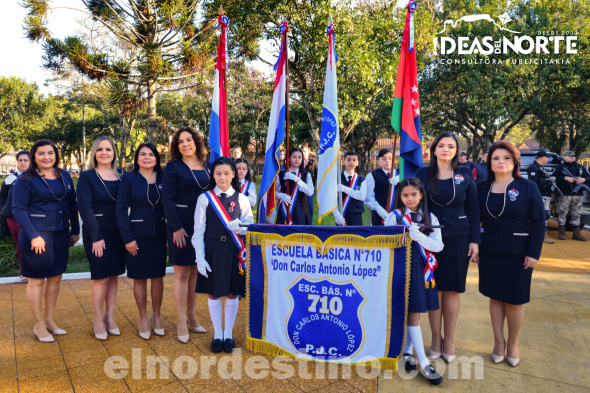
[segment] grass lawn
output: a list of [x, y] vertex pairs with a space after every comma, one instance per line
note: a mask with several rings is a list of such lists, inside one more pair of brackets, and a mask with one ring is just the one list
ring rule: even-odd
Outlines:
[[[14, 240], [9, 236], [0, 242], [0, 277], [7, 277], [20, 275], [20, 264], [16, 255], [16, 245]], [[76, 246], [69, 249], [69, 257], [67, 273], [86, 272], [90, 271], [88, 259], [83, 246]], [[326, 216], [320, 225], [318, 222], [318, 210], [317, 201], [314, 195], [314, 205], [313, 226], [319, 225], [326, 226], [336, 225], [333, 215]], [[363, 215], [363, 225], [370, 225], [371, 214], [369, 208], [365, 205], [365, 212]], [[74, 185], [77, 185], [78, 178], [73, 178]], [[256, 184], [258, 191], [260, 188], [260, 180]], [[254, 217], [256, 217], [256, 206], [253, 210]], [[5, 179], [0, 177], [0, 184]]]

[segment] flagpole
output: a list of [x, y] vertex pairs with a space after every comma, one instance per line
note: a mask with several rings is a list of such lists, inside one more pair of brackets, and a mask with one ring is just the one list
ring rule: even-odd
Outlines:
[[[285, 109], [286, 111], [285, 115], [286, 120], [285, 127], [285, 138], [286, 142], [285, 161], [285, 172], [288, 172], [290, 170], [289, 161], [289, 77], [288, 54], [288, 40], [287, 31], [286, 28], [283, 34], [284, 42], [283, 49], [285, 58], [286, 73], [285, 77], [286, 81], [286, 95], [285, 99], [286, 105]], [[286, 187], [287, 195], [291, 195], [288, 181], [285, 181]], [[287, 222], [291, 221], [290, 213], [290, 209], [291, 208], [287, 207]], [[283, 19], [283, 23], [287, 23], [287, 19]], [[293, 200], [292, 203], [296, 203]]]
[[[397, 133], [395, 133], [395, 137], [393, 145], [392, 164], [389, 179], [391, 180], [394, 174], [395, 166], [395, 161], [397, 145]], [[394, 196], [393, 197], [392, 192], [393, 186], [390, 181], [389, 185], [389, 190], [387, 202], [386, 206], [386, 210], [389, 214], [390, 211], [391, 201]]]
[[[227, 39], [227, 35], [224, 41], [224, 47], [222, 50], [224, 54], [225, 62], [222, 67], [223, 76], [224, 84], [224, 91], [226, 111], [226, 120], [228, 143], [228, 149], [229, 147], [229, 116], [227, 108], [227, 102], [228, 98], [227, 91], [227, 76], [226, 72], [228, 59], [225, 57], [227, 56], [226, 49], [227, 43], [225, 42]], [[224, 9], [222, 5], [220, 5], [219, 14], [220, 16], [224, 14]], [[224, 27], [220, 22], [220, 31], [223, 36], [223, 31]]]
[[[341, 155], [340, 151], [341, 143], [339, 143], [339, 148], [337, 160], [338, 160], [337, 171], [337, 184], [340, 185], [341, 183], [341, 176], [342, 170]], [[342, 216], [343, 212], [343, 203], [342, 192], [337, 192], [338, 198], [338, 210]], [[330, 16], [329, 24], [333, 26], [333, 20], [332, 16]], [[334, 67], [336, 67], [336, 62], [334, 62]], [[331, 56], [330, 51], [329, 54]], [[334, 52], [335, 54], [335, 49]]]

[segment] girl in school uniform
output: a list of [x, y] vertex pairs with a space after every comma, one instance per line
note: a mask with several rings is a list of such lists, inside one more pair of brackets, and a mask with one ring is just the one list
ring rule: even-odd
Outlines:
[[438, 297], [435, 290], [436, 284], [432, 274], [436, 266], [436, 260], [432, 254], [443, 250], [443, 243], [440, 229], [429, 229], [421, 230], [419, 225], [439, 225], [437, 217], [428, 211], [423, 183], [416, 178], [406, 178], [397, 185], [394, 210], [388, 216], [385, 223], [386, 226], [397, 225], [409, 225], [409, 236], [413, 240], [411, 258], [407, 329], [408, 336], [404, 350], [405, 367], [407, 371], [413, 370], [417, 367], [413, 354], [413, 349], [416, 350], [421, 373], [434, 385], [442, 383], [442, 378], [430, 363], [425, 354], [420, 324], [420, 313], [438, 309]]
[[125, 247], [118, 228], [115, 214], [116, 202], [120, 180], [120, 176], [117, 170], [117, 152], [111, 137], [103, 136], [97, 139], [92, 147], [88, 164], [88, 169], [80, 174], [77, 186], [79, 211], [83, 224], [83, 243], [90, 265], [91, 277], [93, 281], [92, 294], [94, 313], [94, 330], [95, 338], [99, 340], [107, 340], [108, 334], [115, 335], [121, 335], [114, 319], [114, 315], [118, 286], [118, 276], [125, 272]]
[[177, 311], [177, 339], [184, 344], [189, 341], [189, 332], [187, 321], [191, 331], [199, 334], [207, 331], [199, 322], [196, 315], [196, 294], [194, 290], [197, 279], [197, 267], [195, 261], [195, 250], [190, 240], [193, 234], [194, 222], [194, 213], [198, 197], [203, 193], [209, 183], [210, 176], [209, 165], [206, 159], [206, 151], [202, 137], [192, 127], [184, 127], [177, 130], [172, 139], [170, 146], [172, 160], [167, 163], [163, 177], [162, 201], [167, 223], [167, 236], [169, 252], [169, 259], [174, 268], [174, 293]]
[[[0, 207], [2, 211], [2, 217], [5, 218], [11, 234], [16, 242], [17, 250], [17, 257], [20, 262], [21, 260], [21, 250], [18, 241], [20, 228], [12, 212], [12, 194], [14, 182], [15, 182], [20, 174], [25, 172], [30, 167], [30, 159], [28, 151], [21, 151], [16, 154], [17, 168], [17, 172], [7, 177], [0, 188]], [[27, 281], [26, 277], [20, 275], [20, 281], [25, 282]]]
[[[29, 278], [27, 286], [27, 297], [34, 321], [34, 331], [40, 342], [54, 342], [53, 335], [63, 335], [68, 333], [57, 326], [54, 320], [54, 313], [59, 292], [62, 275], [66, 270], [68, 259], [68, 251], [79, 239], [79, 223], [75, 189], [69, 173], [59, 168], [60, 160], [58, 150], [52, 142], [47, 140], [40, 140], [35, 142], [30, 152], [31, 166], [26, 172], [20, 175], [13, 188], [13, 214], [20, 227], [19, 242], [22, 254], [21, 267], [22, 274]], [[44, 293], [46, 311], [42, 312], [42, 299]]]
[[[488, 176], [486, 183], [478, 184], [479, 208], [482, 223], [481, 236], [482, 244], [479, 256], [479, 292], [489, 298], [491, 322], [495, 341], [492, 354], [493, 363], [501, 363], [505, 357], [508, 363], [515, 368], [520, 362], [518, 340], [524, 317], [524, 305], [530, 301], [530, 291], [533, 269], [540, 257], [546, 226], [542, 195], [534, 182], [523, 179], [520, 175], [520, 155], [517, 149], [507, 141], [497, 141], [490, 147], [487, 162]], [[504, 339], [504, 320], [508, 323], [508, 339]]]
[[[303, 153], [300, 148], [294, 147], [289, 152], [289, 170], [280, 172], [278, 181], [276, 187], [276, 197], [281, 201], [276, 222], [277, 224], [300, 225], [312, 225], [313, 221], [312, 213], [308, 203], [307, 197], [314, 195], [314, 189], [312, 175], [304, 170], [303, 159]], [[290, 221], [288, 219], [289, 215]]]
[[[438, 267], [433, 274], [437, 284], [440, 309], [428, 312], [432, 334], [430, 354], [434, 359], [442, 356], [447, 363], [455, 360], [454, 340], [460, 305], [460, 294], [465, 291], [468, 263], [477, 261], [480, 239], [479, 223], [480, 219], [475, 181], [469, 168], [459, 166], [459, 142], [457, 136], [450, 132], [442, 132], [435, 139], [430, 148], [431, 159], [429, 168], [420, 168], [416, 174], [425, 187], [429, 209], [440, 221], [443, 226], [442, 234], [444, 249], [436, 255]], [[441, 330], [444, 321], [444, 344]]]
[[249, 164], [247, 160], [243, 158], [239, 158], [234, 160], [237, 169], [240, 192], [247, 197], [249, 201], [252, 208], [257, 205], [257, 195], [256, 184], [250, 180], [250, 171]]
[[162, 171], [160, 165], [160, 157], [155, 146], [150, 143], [143, 143], [138, 148], [135, 155], [133, 172], [129, 173], [122, 177], [118, 193], [116, 205], [116, 214], [117, 222], [126, 250], [127, 276], [134, 280], [134, 294], [139, 313], [138, 329], [140, 337], [144, 339], [149, 339], [151, 335], [150, 321], [147, 314], [147, 280], [151, 278], [151, 296], [153, 313], [151, 317], [155, 335], [164, 335], [164, 330], [160, 315], [163, 293], [163, 279], [165, 272], [167, 254], [166, 223], [161, 199], [162, 185]]
[[[212, 177], [207, 191], [198, 198], [194, 219], [194, 233], [192, 240], [196, 253], [196, 259], [199, 275], [196, 286], [196, 292], [208, 294], [208, 306], [214, 330], [214, 337], [211, 344], [211, 351], [217, 353], [223, 351], [230, 353], [235, 348], [232, 332], [239, 305], [239, 296], [245, 296], [245, 247], [241, 236], [246, 235], [246, 229], [239, 226], [241, 224], [250, 224], [254, 223], [251, 207], [247, 197], [239, 192], [236, 166], [228, 157], [220, 157], [213, 162], [211, 169]], [[222, 308], [221, 297], [225, 297], [225, 325], [222, 330]]]
[[392, 169], [393, 153], [388, 149], [381, 149], [378, 154], [378, 163], [380, 168], [373, 171], [367, 176], [366, 181], [367, 193], [365, 203], [371, 210], [371, 226], [383, 226], [388, 213], [391, 209], [386, 206], [389, 194], [389, 185], [393, 185], [391, 202], [392, 206], [395, 193], [395, 187], [399, 180], [399, 176], [394, 171], [394, 176], [390, 177], [390, 172]]

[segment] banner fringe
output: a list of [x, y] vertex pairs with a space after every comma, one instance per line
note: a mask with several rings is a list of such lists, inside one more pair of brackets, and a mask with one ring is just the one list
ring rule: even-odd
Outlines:
[[355, 366], [366, 366], [380, 370], [392, 371], [394, 374], [394, 379], [397, 372], [399, 358], [390, 358], [384, 357], [353, 363], [346, 362], [328, 361], [309, 359], [298, 357], [282, 348], [272, 343], [262, 340], [250, 337], [246, 337], [246, 347], [248, 350], [270, 356], [282, 357], [286, 357], [305, 360], [311, 362], [321, 362]]

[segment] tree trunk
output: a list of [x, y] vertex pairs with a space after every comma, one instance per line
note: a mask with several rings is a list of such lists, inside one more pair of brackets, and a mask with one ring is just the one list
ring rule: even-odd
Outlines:
[[314, 141], [314, 145], [316, 150], [318, 149], [320, 136], [318, 123], [317, 123], [315, 111], [310, 101], [304, 98], [301, 102], [306, 113], [311, 127], [310, 133]]
[[157, 83], [154, 81], [148, 81], [147, 85], [148, 95], [148, 142], [156, 145], [157, 141], [157, 133], [156, 110], [156, 94]]
[[128, 136], [125, 130], [124, 123], [124, 119], [121, 115], [119, 122], [120, 130], [120, 139], [121, 137], [120, 143], [119, 164], [121, 168], [125, 169], [126, 153], [126, 148]]

